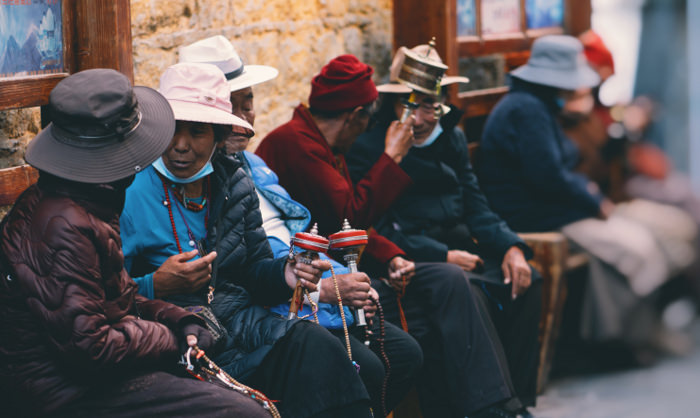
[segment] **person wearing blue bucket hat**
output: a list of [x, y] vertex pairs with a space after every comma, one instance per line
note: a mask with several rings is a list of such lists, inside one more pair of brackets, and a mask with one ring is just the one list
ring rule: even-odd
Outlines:
[[599, 77], [587, 63], [579, 40], [566, 34], [541, 37], [535, 41], [527, 64], [511, 72], [511, 90], [494, 108], [485, 124], [478, 162], [480, 183], [493, 209], [515, 230], [521, 232], [534, 232], [561, 230], [565, 236], [587, 252], [591, 259], [580, 325], [580, 337], [592, 342], [613, 341], [629, 347], [631, 355], [648, 352], [658, 341], [656, 337], [663, 332], [652, 304], [654, 290], [670, 278], [673, 272], [664, 250], [648, 229], [636, 222], [625, 219], [623, 210], [604, 197], [595, 183], [576, 170], [580, 154], [574, 143], [565, 134], [559, 121], [566, 100], [574, 96], [575, 90], [595, 86], [599, 83]]
[[602, 196], [589, 190], [589, 180], [573, 171], [578, 154], [574, 145], [564, 134], [557, 120], [566, 98], [579, 88], [596, 86], [600, 78], [587, 64], [580, 41], [569, 35], [551, 35], [538, 38], [533, 44], [530, 57], [527, 63], [511, 72], [511, 89], [492, 111], [485, 125], [479, 156], [478, 175], [484, 192], [493, 208], [515, 231], [538, 231], [554, 229], [573, 221], [600, 214], [605, 208], [601, 206]]

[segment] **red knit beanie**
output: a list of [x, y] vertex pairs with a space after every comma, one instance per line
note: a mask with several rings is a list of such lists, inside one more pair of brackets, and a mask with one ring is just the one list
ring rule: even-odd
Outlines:
[[321, 69], [320, 73], [313, 78], [309, 102], [310, 107], [323, 111], [333, 112], [352, 109], [358, 106], [362, 106], [370, 103], [377, 99], [378, 93], [372, 78], [373, 70], [370, 66], [361, 62], [353, 55], [348, 54], [336, 57]]

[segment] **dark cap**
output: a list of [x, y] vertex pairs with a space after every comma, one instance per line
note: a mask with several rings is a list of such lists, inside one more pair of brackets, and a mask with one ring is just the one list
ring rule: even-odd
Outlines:
[[131, 87], [129, 80], [122, 74], [112, 69], [92, 69], [73, 74], [57, 84], [50, 94], [48, 109], [52, 122], [33, 139], [27, 148], [25, 159], [30, 165], [59, 177], [85, 183], [109, 183], [137, 173], [157, 159], [166, 149], [173, 137], [175, 126], [173, 113], [166, 99], [155, 90], [145, 87]]

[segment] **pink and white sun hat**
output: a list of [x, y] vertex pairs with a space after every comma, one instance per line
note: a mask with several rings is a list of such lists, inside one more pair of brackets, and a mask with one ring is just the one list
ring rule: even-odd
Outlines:
[[279, 73], [277, 69], [273, 67], [264, 65], [244, 65], [241, 58], [230, 41], [222, 35], [217, 35], [212, 37], [206, 38], [189, 45], [181, 47], [179, 51], [179, 62], [192, 62], [207, 63], [215, 65], [223, 72], [227, 80], [231, 92], [237, 91], [275, 78]]
[[195, 63], [180, 63], [168, 67], [161, 77], [159, 91], [168, 101], [174, 113], [175, 119], [179, 120], [226, 125], [242, 128], [252, 136], [254, 132], [253, 127], [247, 122], [232, 114], [232, 105], [230, 101], [230, 91], [224, 75], [219, 68], [211, 64]]

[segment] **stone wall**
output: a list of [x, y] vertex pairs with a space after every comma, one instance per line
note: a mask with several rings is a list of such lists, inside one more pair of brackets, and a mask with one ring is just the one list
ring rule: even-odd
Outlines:
[[[256, 136], [251, 144], [252, 149], [268, 131], [290, 119], [293, 107], [308, 97], [310, 80], [328, 60], [342, 53], [352, 53], [377, 69], [376, 81], [385, 81], [392, 48], [391, 34], [392, 0], [131, 0], [131, 10], [135, 79], [136, 83], [157, 88], [159, 76], [168, 66], [177, 62], [177, 47], [220, 33], [231, 40], [246, 63], [272, 65], [280, 70], [280, 77], [254, 88], [256, 99]], [[25, 145], [40, 129], [39, 109], [0, 111], [0, 168], [22, 164]]]
[[343, 53], [352, 53], [376, 68], [378, 82], [386, 76], [392, 48], [391, 28], [392, 6], [391, 0], [210, 0], [131, 0], [133, 46], [136, 83], [156, 87], [160, 75], [168, 66], [177, 62], [177, 48], [200, 39], [219, 34], [231, 40], [245, 63], [270, 65], [279, 69], [280, 74], [276, 79], [254, 87], [256, 114], [255, 126], [257, 133], [249, 148], [254, 148], [265, 133], [290, 119], [294, 106], [308, 98], [311, 79], [329, 59]]

